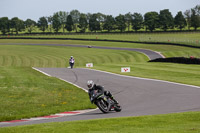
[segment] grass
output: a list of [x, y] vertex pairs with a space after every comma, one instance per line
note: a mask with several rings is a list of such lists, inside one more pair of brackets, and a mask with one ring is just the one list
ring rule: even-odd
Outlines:
[[48, 115], [66, 111], [86, 109], [95, 107], [90, 104], [87, 93], [72, 85], [65, 82], [52, 77], [48, 77], [34, 70], [29, 67], [0, 67], [0, 108], [0, 121], [5, 121], [31, 117]]
[[[200, 69], [199, 65], [192, 65], [182, 64], [164, 63], [126, 63], [122, 64], [109, 64], [99, 65], [93, 68], [100, 70], [107, 71], [114, 73], [116, 73], [126, 75], [140, 77], [157, 79], [175, 82], [186, 84], [197, 85], [195, 86], [200, 86], [200, 81], [199, 83], [200, 75]], [[125, 74], [120, 72], [120, 68], [122, 67], [126, 67], [127, 66], [131, 68], [131, 72]]]
[[111, 42], [105, 42], [81, 41], [63, 40], [20, 40], [16, 40], [0, 39], [0, 44], [13, 44], [17, 43], [20, 44], [30, 44], [28, 43], [35, 44], [72, 44], [76, 45], [76, 44], [80, 45], [84, 45], [89, 46], [87, 45], [95, 46], [99, 46], [114, 47], [131, 48], [137, 48], [148, 49], [161, 52], [164, 56], [169, 57], [181, 56], [186, 57], [194, 56], [195, 57], [200, 57], [200, 50], [196, 48], [190, 48], [178, 46], [173, 46], [154, 44], [155, 45], [149, 44], [141, 44], [129, 43]]
[[64, 35], [39, 35], [19, 36], [14, 36], [17, 37], [30, 37], [34, 38], [36, 37], [55, 38], [73, 38], [88, 39], [105, 40], [103, 39], [112, 40], [117, 40], [128, 41], [147, 42], [164, 42], [177, 43], [189, 45], [196, 46], [200, 46], [200, 33], [198, 32], [189, 32], [173, 33], [173, 32], [171, 33], [134, 33], [130, 33], [124, 34], [126, 33], [120, 34], [122, 33], [114, 34], [87, 34], [89, 35], [82, 34]]
[[200, 112], [190, 112], [188, 113], [179, 113], [175, 114], [157, 115], [151, 116], [129, 117], [119, 118], [103, 119], [91, 120], [81, 121], [53, 123], [49, 123], [34, 125], [20, 126], [16, 127], [12, 127], [0, 128], [0, 132], [7, 133], [30, 133], [28, 132], [35, 133], [60, 133], [64, 132], [69, 133], [98, 133], [102, 132], [107, 133], [147, 133], [181, 133], [196, 133], [200, 132]]
[[[199, 65], [187, 65], [183, 64], [163, 63], [147, 63], [148, 59], [147, 57], [140, 53], [128, 51], [108, 50], [99, 49], [77, 48], [70, 47], [42, 46], [27, 46], [17, 45], [19, 46], [13, 45], [0, 45], [0, 66], [21, 66], [32, 67], [30, 66], [39, 67], [68, 67], [68, 59], [72, 54], [76, 60], [76, 67], [85, 67], [85, 64], [90, 62], [94, 63], [94, 69], [98, 69], [106, 71], [110, 71], [116, 73], [120, 73], [120, 68], [123, 66], [130, 66], [132, 70], [128, 75], [142, 77], [152, 78], [165, 80], [183, 83], [195, 85], [200, 86], [198, 80], [200, 77], [200, 71]], [[151, 49], [156, 49], [154, 50], [161, 51], [166, 57], [181, 56], [191, 56], [200, 57], [200, 53], [199, 49], [174, 46], [155, 46], [153, 45]], [[147, 49], [152, 45], [145, 45], [144, 43], [143, 48]], [[140, 45], [135, 44], [136, 46]]]
[[31, 66], [38, 67], [67, 67], [68, 65], [68, 60], [71, 55], [75, 56], [76, 62], [76, 67], [80, 67], [85, 66], [86, 63], [91, 62], [96, 63], [94, 64], [110, 63], [114, 63], [127, 62], [129, 59], [134, 61], [138, 58], [141, 58], [137, 60], [140, 62], [144, 61], [143, 62], [148, 60], [148, 58], [142, 54], [134, 52], [124, 51], [110, 50], [94, 49], [82, 48], [64, 47], [48, 46], [33, 46], [11, 45], [13, 46], [7, 45], [0, 45], [0, 66], [26, 66], [33, 67]]
[[[37, 67], [68, 67], [68, 59], [72, 54], [76, 60], [76, 67], [84, 67], [86, 62], [93, 62], [96, 69], [122, 74], [120, 71], [120, 67], [125, 66], [130, 66], [132, 71], [125, 74], [127, 75], [167, 80], [200, 86], [199, 80], [200, 78], [200, 69], [199, 65], [190, 65], [166, 63], [148, 63], [148, 58], [142, 54], [137, 52], [112, 50], [108, 50], [81, 48], [47, 46], [13, 45], [0, 45], [0, 104], [0, 116], [1, 120], [17, 119], [27, 117], [33, 117], [32, 112], [36, 112], [34, 116], [50, 114], [56, 112], [60, 112], [72, 109], [89, 108], [93, 107], [89, 102], [88, 97], [86, 93], [81, 94], [85, 100], [81, 105], [76, 105], [79, 98], [73, 103], [67, 102], [69, 95], [73, 98], [75, 96], [73, 92], [79, 91], [77, 92], [80, 93], [80, 89], [75, 88], [75, 87], [54, 78], [47, 77], [31, 69], [32, 66]], [[188, 112], [190, 113], [173, 114], [153, 116], [149, 116], [125, 118], [119, 118], [96, 120], [58, 123], [52, 123], [18, 127], [0, 128], [0, 132], [134, 132], [176, 132], [199, 132], [199, 120], [200, 112]], [[53, 43], [91, 45], [101, 46], [120, 47], [142, 48], [154, 50], [161, 52], [167, 57], [176, 56], [195, 56], [199, 57], [199, 49], [174, 46], [159, 45], [139, 44], [114, 43], [106, 42], [91, 42], [46, 40], [0, 40], [0, 43]], [[48, 99], [45, 99], [41, 94], [49, 95]]]

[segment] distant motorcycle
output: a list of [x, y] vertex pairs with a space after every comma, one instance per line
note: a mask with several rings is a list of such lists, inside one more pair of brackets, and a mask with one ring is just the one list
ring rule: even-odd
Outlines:
[[117, 112], [120, 112], [121, 110], [121, 106], [113, 101], [111, 98], [101, 93], [97, 93], [99, 92], [97, 90], [93, 90], [92, 93], [91, 99], [90, 99], [92, 103], [93, 103], [104, 113], [108, 113], [109, 111], [113, 111], [113, 110]]

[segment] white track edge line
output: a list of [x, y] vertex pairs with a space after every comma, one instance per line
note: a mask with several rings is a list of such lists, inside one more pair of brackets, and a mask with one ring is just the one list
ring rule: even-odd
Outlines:
[[81, 87], [71, 82], [61, 78], [57, 78], [59, 79], [66, 82], [71, 84], [83, 90], [88, 93], [88, 90]]
[[33, 69], [41, 73], [42, 73], [47, 76], [52, 77], [52, 76], [38, 69], [34, 67], [31, 68]]
[[[83, 90], [87, 93], [88, 93], [88, 90], [81, 87], [69, 81], [65, 80], [61, 78], [57, 78], [63, 81], [71, 84]], [[52, 77], [52, 76], [36, 68], [32, 67], [33, 69], [42, 73], [50, 77]], [[89, 111], [88, 112], [97, 110], [98, 108], [94, 109], [89, 109]], [[85, 111], [85, 113], [86, 113], [86, 112]]]
[[[66, 82], [71, 84], [85, 91], [86, 92], [87, 92], [89, 91], [71, 82], [61, 78], [57, 78], [59, 79]], [[33, 69], [42, 73], [47, 76], [52, 77], [52, 76], [34, 67], [32, 67]]]
[[130, 78], [139, 79], [146, 80], [155, 81], [167, 83], [179, 85], [185, 86], [192, 87], [200, 89], [200, 86], [191, 85], [180, 83], [178, 83], [170, 81], [161, 80], [155, 79], [145, 78], [130, 76], [126, 75], [122, 75], [110, 72], [99, 70], [86, 68], [82, 68], [80, 69], [85, 69], [90, 70], [97, 71], [110, 74], [118, 76]]

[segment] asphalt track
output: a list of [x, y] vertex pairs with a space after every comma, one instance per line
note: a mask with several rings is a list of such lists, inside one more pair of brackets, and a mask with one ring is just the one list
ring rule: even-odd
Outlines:
[[22, 122], [6, 124], [0, 124], [0, 127], [12, 126], [23, 125], [35, 124], [51, 122], [58, 122], [79, 120], [83, 120], [103, 118], [121, 117], [138, 116], [146, 115], [163, 114], [179, 112], [194, 111], [200, 111], [200, 87], [185, 85], [163, 81], [132, 77], [119, 75], [90, 69], [78, 68], [73, 69], [65, 68], [36, 68], [39, 70], [51, 76], [59, 78], [70, 82], [83, 88], [87, 89], [86, 84], [87, 80], [92, 80], [99, 84], [104, 86], [106, 90], [111, 91], [114, 96], [120, 103], [122, 107], [122, 111], [118, 113], [112, 112], [107, 114], [103, 114], [100, 110], [97, 110], [83, 114], [71, 116], [62, 117], [53, 119], [40, 120], [34, 121]]

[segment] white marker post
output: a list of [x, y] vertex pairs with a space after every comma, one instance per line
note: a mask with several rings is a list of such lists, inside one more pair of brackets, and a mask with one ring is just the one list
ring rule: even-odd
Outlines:
[[122, 67], [121, 70], [121, 72], [130, 72], [130, 67]]
[[86, 67], [93, 67], [93, 63], [88, 63], [87, 62]]

